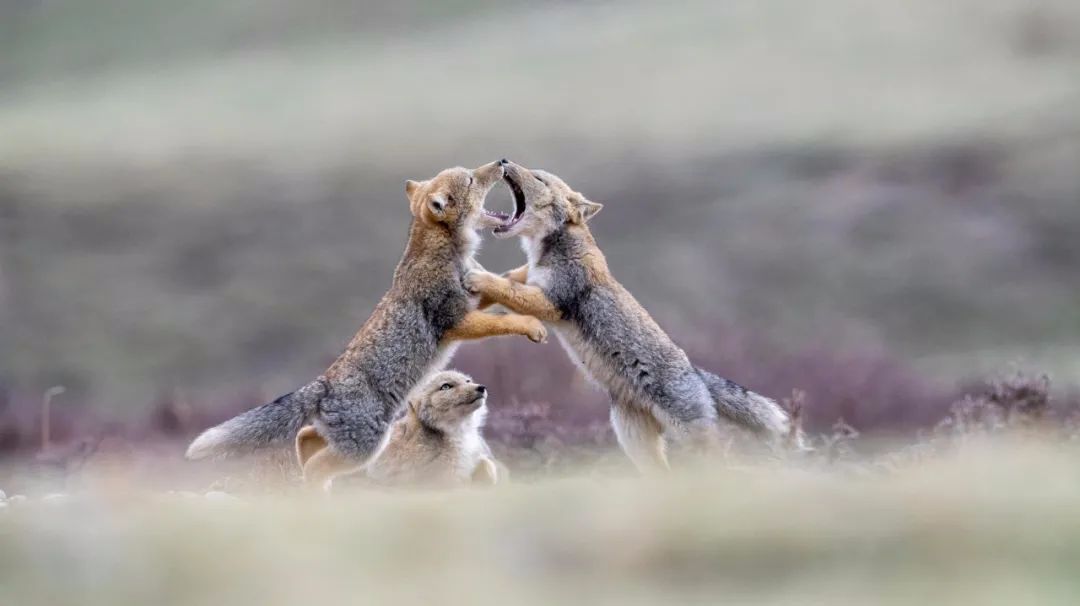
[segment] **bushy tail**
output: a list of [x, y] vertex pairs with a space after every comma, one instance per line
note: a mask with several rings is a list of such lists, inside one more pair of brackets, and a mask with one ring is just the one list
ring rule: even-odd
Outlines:
[[695, 368], [706, 384], [715, 402], [717, 411], [721, 416], [742, 427], [755, 433], [778, 439], [785, 437], [792, 431], [792, 420], [785, 410], [775, 401], [747, 389], [735, 383], [700, 368]]
[[320, 378], [291, 393], [285, 395], [270, 403], [256, 407], [202, 433], [191, 443], [186, 452], [186, 458], [194, 460], [205, 458], [248, 453], [262, 448], [287, 445], [308, 419], [313, 416], [319, 403], [328, 391], [325, 381]]

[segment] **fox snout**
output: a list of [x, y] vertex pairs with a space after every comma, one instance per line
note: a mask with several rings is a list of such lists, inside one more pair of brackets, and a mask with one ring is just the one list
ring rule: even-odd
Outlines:
[[503, 178], [504, 174], [504, 165], [500, 162], [493, 162], [477, 168], [474, 172], [474, 176], [482, 187], [489, 187], [493, 185]]
[[499, 161], [504, 173], [504, 180], [510, 185], [516, 196], [521, 189], [529, 187], [534, 179], [532, 173], [524, 167], [505, 158]]
[[467, 405], [472, 405], [485, 400], [487, 394], [487, 390], [486, 386], [482, 385], [475, 385], [473, 390], [472, 390], [474, 394], [471, 399], [470, 399], [463, 403]]
[[507, 174], [514, 173], [519, 173], [526, 170], [524, 167], [516, 163], [505, 158], [499, 160], [499, 164], [504, 168]]

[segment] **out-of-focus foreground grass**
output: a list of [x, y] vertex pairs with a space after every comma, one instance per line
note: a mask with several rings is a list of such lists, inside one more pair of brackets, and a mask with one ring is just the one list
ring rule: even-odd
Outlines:
[[578, 477], [454, 493], [351, 492], [333, 497], [267, 496], [234, 501], [146, 494], [104, 494], [51, 503], [23, 503], [0, 512], [0, 604], [112, 604], [533, 603], [711, 603], [753, 600], [758, 604], [867, 603], [1002, 604], [1073, 603], [1080, 588], [1080, 477], [1075, 472], [1080, 456], [1075, 447], [997, 440], [992, 444], [972, 441], [941, 457], [891, 469], [868, 467], [824, 471], [793, 466], [701, 469], [653, 479]]

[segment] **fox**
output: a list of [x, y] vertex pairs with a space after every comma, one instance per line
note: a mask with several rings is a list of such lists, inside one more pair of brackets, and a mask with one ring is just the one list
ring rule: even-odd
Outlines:
[[328, 445], [306, 460], [303, 470], [304, 481], [320, 485], [342, 469], [350, 469], [369, 460], [384, 446], [390, 425], [408, 394], [423, 377], [443, 368], [461, 341], [504, 335], [521, 335], [537, 343], [546, 341], [547, 330], [537, 318], [518, 314], [493, 314], [478, 310], [478, 298], [464, 289], [462, 280], [467, 271], [482, 269], [474, 257], [480, 242], [478, 230], [503, 224], [508, 216], [483, 208], [486, 195], [504, 177], [504, 165], [496, 161], [471, 170], [459, 167], [444, 170], [426, 181], [407, 181], [405, 189], [412, 216], [406, 248], [394, 272], [391, 287], [340, 356], [319, 377], [296, 390], [202, 432], [185, 451], [188, 459], [241, 454], [290, 444], [303, 425], [312, 424]]
[[492, 228], [496, 238], [518, 237], [529, 262], [501, 276], [476, 268], [465, 274], [466, 289], [481, 295], [480, 309], [497, 303], [514, 312], [539, 318], [550, 325], [568, 355], [593, 382], [606, 389], [612, 401], [609, 418], [620, 446], [636, 467], [645, 472], [669, 470], [668, 442], [699, 452], [716, 451], [725, 420], [766, 438], [770, 444], [781, 445], [789, 436], [801, 446], [801, 434], [787, 412], [773, 400], [694, 365], [637, 300], [614, 277], [587, 224], [603, 207], [570, 188], [561, 178], [544, 170], [532, 170], [507, 161], [504, 179], [514, 196], [515, 210], [510, 220]]
[[[342, 471], [338, 476], [362, 471], [365, 478], [379, 485], [439, 486], [444, 487], [467, 485], [495, 486], [500, 480], [500, 467], [483, 437], [482, 430], [488, 411], [486, 404], [488, 393], [486, 386], [474, 383], [471, 377], [454, 369], [436, 373], [417, 386], [407, 400], [404, 415], [392, 424], [386, 446], [365, 465]], [[301, 429], [296, 438], [296, 451], [301, 467], [326, 444], [315, 427], [310, 425]], [[322, 489], [330, 490], [331, 477]]]

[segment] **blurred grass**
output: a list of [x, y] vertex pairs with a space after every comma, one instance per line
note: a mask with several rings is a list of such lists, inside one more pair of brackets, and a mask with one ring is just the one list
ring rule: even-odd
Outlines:
[[697, 470], [650, 481], [587, 476], [509, 486], [492, 491], [348, 493], [329, 500], [262, 496], [234, 503], [126, 492], [76, 497], [66, 503], [18, 505], [0, 512], [0, 602], [15, 604], [169, 604], [373, 602], [513, 603], [713, 603], [719, 600], [775, 604], [836, 603], [1071, 604], [1078, 588], [1080, 483], [1075, 473], [1076, 449], [1001, 440], [993, 444], [973, 442], [947, 456], [886, 472], [864, 468], [860, 473], [758, 467]]
[[[210, 152], [293, 161], [297, 152], [326, 162], [349, 153], [391, 164], [424, 165], [466, 145], [464, 156], [494, 142], [519, 156], [553, 157], [536, 143], [587, 138], [608, 151], [635, 145], [663, 145], [695, 151], [794, 142], [864, 143], [946, 141], [967, 137], [1025, 133], [1033, 127], [1056, 130], [1064, 119], [1073, 127], [1078, 84], [1070, 77], [1080, 50], [1080, 10], [1062, 0], [940, 3], [921, 2], [892, 7], [869, 6], [852, 0], [837, 0], [812, 6], [792, 1], [769, 4], [689, 2], [662, 8], [646, 3], [556, 4], [525, 8], [465, 3], [459, 9], [411, 2], [388, 14], [369, 4], [332, 3], [317, 11], [289, 1], [275, 5], [224, 3], [215, 9], [120, 2], [92, 17], [112, 25], [95, 27], [79, 2], [61, 2], [32, 17], [12, 40], [12, 65], [28, 64], [25, 76], [6, 92], [0, 157], [74, 154], [84, 159], [157, 160], [176, 154]], [[74, 70], [95, 49], [109, 69]], [[266, 32], [267, 40], [246, 40], [235, 31], [241, 27]], [[161, 39], [172, 40], [177, 50], [154, 52]], [[146, 55], [169, 57], [146, 65]], [[394, 37], [373, 34], [386, 26]], [[41, 46], [61, 56], [51, 61]], [[79, 33], [66, 36], [65, 22]], [[403, 20], [414, 28], [392, 27]]]
[[[292, 389], [337, 353], [386, 288], [408, 223], [400, 183], [455, 164], [473, 165], [503, 156], [552, 169], [606, 208], [594, 227], [617, 275], [680, 340], [718, 321], [789, 344], [867, 345], [925, 360], [948, 353], [950, 376], [983, 367], [983, 352], [1032, 352], [1067, 346], [1080, 336], [1079, 246], [1080, 152], [1080, 9], [1064, 0], [935, 3], [926, 0], [885, 7], [844, 0], [814, 3], [690, 2], [661, 6], [637, 2], [515, 4], [451, 3], [242, 2], [184, 4], [62, 1], [0, 4], [0, 382], [30, 394], [58, 382], [72, 387], [72, 397], [119, 407], [136, 406], [175, 386], [212, 393], [258, 386], [271, 395]], [[522, 257], [512, 242], [489, 243], [482, 260], [495, 270], [516, 266]]]
[[10, 1], [0, 5], [2, 15], [0, 47], [6, 59], [0, 66], [0, 82], [17, 85], [41, 80], [44, 74], [54, 77], [96, 75], [117, 70], [146, 69], [166, 63], [214, 60], [224, 53], [269, 47], [280, 49], [307, 44], [316, 37], [344, 37], [361, 35], [374, 40], [384, 40], [417, 27], [429, 28], [445, 22], [465, 19], [483, 10], [510, 5], [482, 0], [458, 0], [435, 3], [411, 0], [389, 4], [367, 1], [323, 0], [317, 7], [303, 2], [275, 1], [251, 2], [246, 1], [216, 2], [201, 0], [180, 4], [126, 0], [102, 0], [91, 5], [69, 1], [43, 3]]

